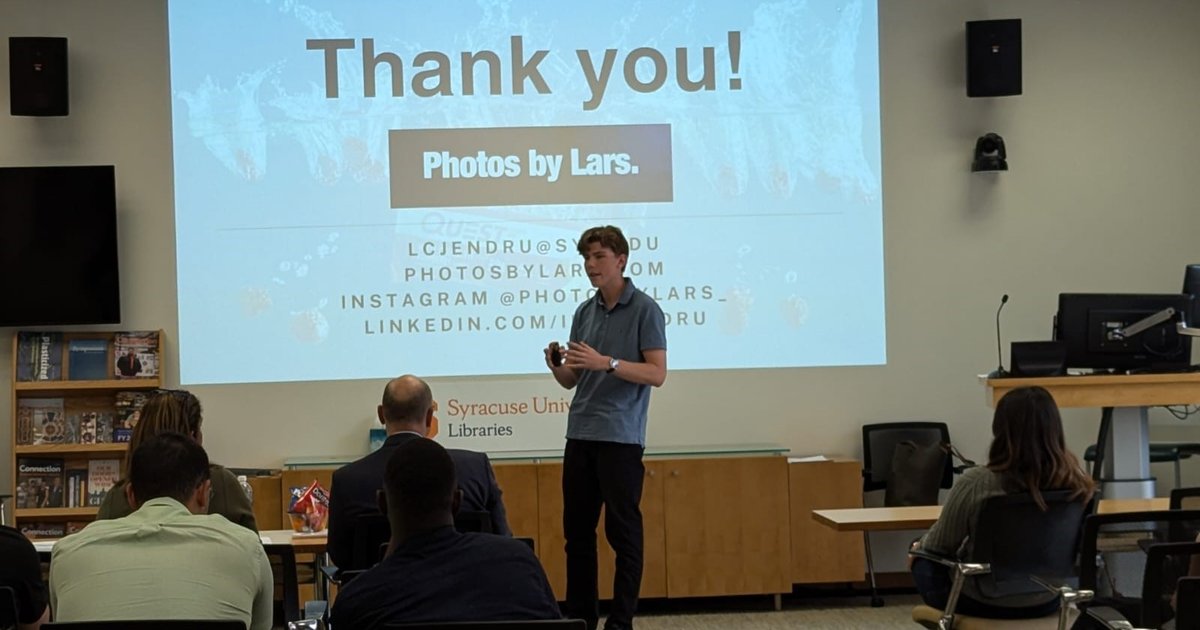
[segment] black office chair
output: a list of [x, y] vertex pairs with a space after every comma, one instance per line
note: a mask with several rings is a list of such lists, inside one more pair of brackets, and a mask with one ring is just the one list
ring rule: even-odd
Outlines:
[[434, 622], [387, 624], [383, 626], [386, 630], [523, 630], [585, 630], [587, 626], [585, 620], [573, 619], [563, 619], [561, 620], [530, 620], [496, 621], [450, 622]]
[[[1109, 606], [1138, 625], [1145, 617], [1160, 618], [1164, 615], [1160, 606], [1154, 603], [1164, 589], [1162, 585], [1175, 583], [1169, 574], [1181, 575], [1186, 567], [1164, 567], [1162, 559], [1181, 548], [1173, 545], [1161, 546], [1165, 543], [1194, 543], [1194, 537], [1182, 540], [1175, 539], [1200, 525], [1200, 510], [1163, 510], [1091, 515], [1085, 520], [1080, 555], [1080, 588], [1095, 591], [1095, 596], [1089, 607]], [[1145, 591], [1146, 581], [1158, 580], [1157, 585], [1151, 584], [1153, 591]], [[1154, 594], [1149, 601], [1144, 599], [1148, 593]]]
[[[1172, 463], [1174, 468], [1174, 487], [1178, 488], [1182, 485], [1181, 466], [1181, 460], [1200, 454], [1200, 443], [1150, 443], [1148, 447], [1148, 454], [1150, 463]], [[1093, 444], [1087, 447], [1084, 453], [1084, 459], [1088, 462], [1095, 462], [1097, 455], [1097, 446]]]
[[[893, 459], [897, 446], [906, 441], [920, 445], [949, 444], [950, 440], [947, 424], [943, 422], [914, 421], [868, 424], [862, 426], [863, 444], [863, 493], [886, 489], [892, 475]], [[863, 537], [871, 594], [871, 605], [876, 608], [884, 605], [883, 599], [878, 594], [869, 532], [864, 532]], [[948, 454], [945, 458], [945, 466], [938, 482], [939, 488], [951, 488], [954, 471], [952, 459]]]
[[15, 627], [19, 620], [19, 612], [15, 592], [13, 588], [8, 586], [0, 586], [0, 627], [5, 629]]
[[1187, 509], [1189, 510], [1200, 509], [1200, 487], [1182, 488], [1178, 487], [1173, 489], [1170, 494], [1169, 504], [1171, 510]]
[[291, 544], [264, 544], [263, 548], [272, 563], [273, 571], [278, 566], [278, 572], [274, 577], [274, 582], [281, 590], [282, 596], [281, 601], [276, 603], [274, 618], [274, 625], [279, 626], [286, 625], [287, 622], [299, 620], [301, 616], [301, 608], [299, 600], [299, 582], [295, 552]]
[[[868, 424], [862, 426], [863, 444], [863, 493], [878, 490], [885, 490], [892, 475], [893, 456], [898, 445], [909, 440], [918, 445], [951, 444], [947, 423], [919, 421]], [[949, 489], [953, 482], [954, 467], [952, 458], [947, 455], [943, 472], [939, 481], [939, 488]]]
[[460, 532], [493, 533], [491, 513], [487, 511], [461, 511], [455, 514], [455, 529]]
[[[1142, 578], [1141, 611], [1139, 622], [1143, 626], [1157, 628], [1175, 615], [1171, 603], [1178, 581], [1187, 575], [1192, 555], [1200, 554], [1200, 543], [1192, 542], [1183, 543], [1165, 543], [1153, 544], [1146, 550], [1147, 556]], [[1197, 626], [1177, 626], [1185, 628]]]
[[[1200, 601], [1195, 600], [1196, 596], [1187, 590], [1185, 582], [1191, 579], [1200, 584], [1200, 579], [1186, 577], [1191, 557], [1200, 553], [1200, 543], [1154, 543], [1144, 546], [1146, 556], [1142, 576], [1140, 607], [1128, 609], [1127, 614], [1122, 614], [1114, 608], [1103, 606], [1088, 607], [1088, 615], [1097, 620], [1102, 627], [1119, 630], [1127, 630], [1132, 627], [1158, 628], [1174, 617], [1179, 630], [1200, 628], [1200, 618], [1193, 618], [1200, 609]], [[1177, 595], [1177, 609], [1173, 609], [1171, 603], [1173, 595]]]
[[56, 622], [43, 624], [42, 628], [50, 630], [246, 630], [246, 626], [242, 621], [224, 620], [114, 620], [112, 621]]
[[1200, 628], [1200, 577], [1191, 576], [1180, 579], [1177, 584], [1176, 628], [1180, 630], [1187, 628]]
[[[1169, 509], [1174, 510], [1200, 510], [1200, 486], [1191, 488], [1174, 488], [1171, 492], [1169, 502]], [[1170, 537], [1171, 541], [1183, 541], [1194, 540], [1200, 534], [1200, 530], [1194, 523], [1180, 522], [1172, 522], [1171, 526], [1173, 530]]]
[[923, 604], [913, 609], [913, 620], [927, 627], [948, 629], [954, 627], [956, 606], [962, 587], [968, 578], [973, 578], [980, 592], [990, 598], [1050, 592], [1059, 593], [1060, 609], [1057, 615], [1057, 628], [1066, 629], [1070, 603], [1089, 599], [1092, 593], [1061, 586], [1074, 579], [1080, 530], [1090, 506], [1086, 502], [1071, 499], [1071, 491], [1047, 491], [1042, 494], [1048, 509], [1043, 512], [1029, 493], [995, 496], [985, 502], [980, 513], [974, 539], [972, 557], [964, 561], [941, 557], [924, 550], [918, 550], [913, 554], [949, 567], [953, 573], [954, 585], [944, 612]]

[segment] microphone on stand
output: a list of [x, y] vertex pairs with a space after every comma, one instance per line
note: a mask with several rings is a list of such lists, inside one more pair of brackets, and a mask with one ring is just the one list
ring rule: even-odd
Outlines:
[[986, 376], [989, 378], [1001, 378], [1009, 375], [1003, 366], [1001, 347], [1000, 316], [1002, 310], [1009, 298], [1008, 294], [1004, 294], [1001, 299], [1000, 305], [997, 310], [996, 317], [996, 333], [997, 351], [998, 365], [997, 369], [991, 372]]

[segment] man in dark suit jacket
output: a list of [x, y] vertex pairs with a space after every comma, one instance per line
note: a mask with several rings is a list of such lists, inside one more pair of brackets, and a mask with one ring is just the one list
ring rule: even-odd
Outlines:
[[[423, 380], [409, 374], [389, 381], [376, 414], [389, 436], [378, 450], [334, 472], [330, 492], [327, 552], [334, 564], [343, 569], [364, 569], [370, 566], [354, 566], [354, 526], [359, 517], [381, 514], [377, 496], [382, 487], [388, 459], [398, 446], [411, 440], [423, 437], [429, 432], [434, 417], [432, 391]], [[461, 511], [485, 511], [490, 514], [492, 533], [511, 536], [500, 491], [487, 454], [458, 449], [448, 449], [454, 464], [458, 486], [462, 492]]]
[[372, 630], [393, 623], [561, 619], [560, 610], [541, 564], [528, 546], [512, 538], [478, 533], [455, 532], [454, 518], [462, 493], [455, 482], [455, 465], [448, 453], [438, 443], [422, 438], [414, 438], [395, 448], [387, 464], [383, 480], [391, 535], [385, 559], [340, 589], [330, 614], [331, 628]]
[[119, 357], [116, 364], [117, 369], [120, 376], [132, 377], [138, 375], [142, 369], [141, 363], [134, 351], [130, 350], [128, 353]]

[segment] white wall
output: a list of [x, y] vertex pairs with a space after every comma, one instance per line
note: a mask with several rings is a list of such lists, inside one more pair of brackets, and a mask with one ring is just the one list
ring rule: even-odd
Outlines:
[[[969, 455], [982, 458], [989, 438], [989, 412], [975, 375], [995, 367], [992, 317], [1000, 293], [1013, 296], [1005, 312], [1006, 340], [1047, 338], [1059, 291], [1178, 292], [1185, 263], [1200, 261], [1200, 176], [1196, 150], [1200, 145], [1200, 3], [1193, 0], [882, 0], [881, 7], [884, 197], [889, 363], [886, 367], [673, 373], [653, 398], [649, 441], [660, 445], [775, 441], [800, 452], [859, 456], [860, 424], [893, 419], [941, 418], [950, 422], [952, 435]], [[0, 165], [111, 163], [117, 167], [124, 329], [165, 329], [167, 338], [166, 367], [169, 382], [177, 374], [170, 123], [165, 6], [160, 0], [0, 0], [0, 40], [12, 36], [64, 36], [70, 39], [72, 114], [67, 119], [0, 116]], [[206, 445], [216, 460], [234, 466], [279, 466], [285, 456], [357, 453], [384, 381], [196, 387], [206, 409]], [[1014, 17], [1024, 19], [1024, 96], [968, 100], [964, 86], [964, 21]], [[1012, 170], [994, 177], [968, 173], [975, 138], [990, 130], [1005, 137]], [[1098, 410], [1067, 412], [1070, 443], [1078, 451], [1093, 439]], [[1152, 437], [1200, 440], [1195, 420], [1183, 424], [1156, 410]], [[11, 390], [0, 386], [0, 435], [11, 435]], [[0, 356], [11, 356], [11, 334], [0, 334]], [[10, 361], [0, 362], [0, 384], [11, 381]], [[0, 488], [11, 488], [10, 469], [0, 466]], [[8, 437], [0, 441], [0, 462], [11, 457]], [[0, 105], [8, 103], [8, 81], [0, 81]], [[1190, 481], [1200, 484], [1200, 470], [1189, 470]], [[1, 47], [0, 68], [6, 68], [7, 47]]]

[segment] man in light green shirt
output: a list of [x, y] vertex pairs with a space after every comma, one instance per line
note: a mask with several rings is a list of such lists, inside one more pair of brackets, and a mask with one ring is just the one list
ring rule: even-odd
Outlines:
[[219, 516], [207, 514], [210, 495], [209, 461], [201, 445], [184, 436], [167, 432], [141, 445], [132, 456], [125, 490], [134, 512], [123, 518], [95, 522], [55, 544], [51, 560], [50, 595], [54, 621], [177, 619], [235, 619], [244, 622], [250, 630], [268, 630], [272, 627], [273, 579], [270, 563], [256, 534]]

